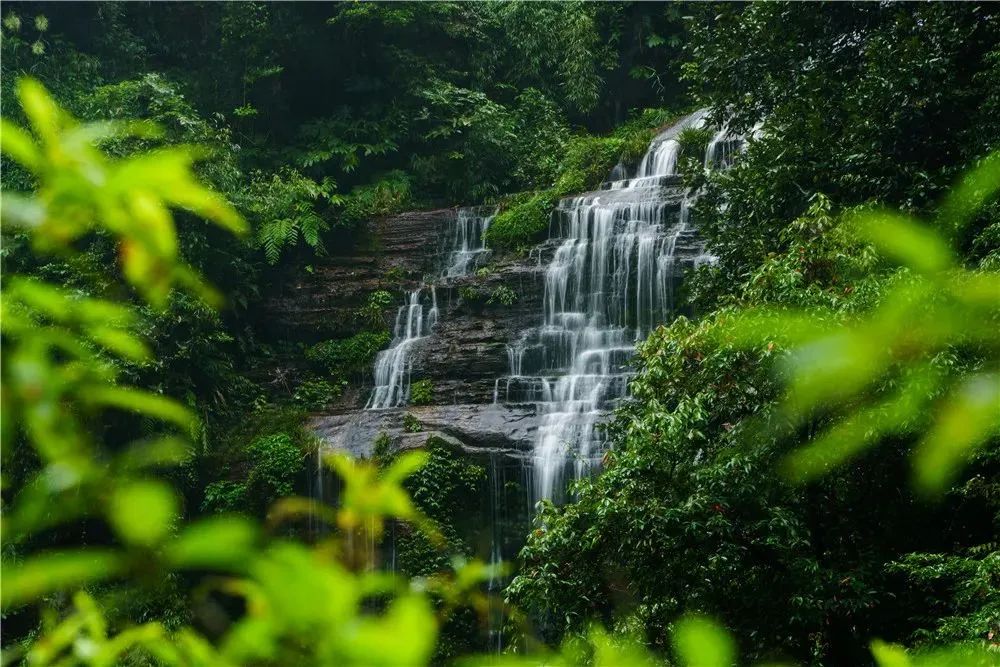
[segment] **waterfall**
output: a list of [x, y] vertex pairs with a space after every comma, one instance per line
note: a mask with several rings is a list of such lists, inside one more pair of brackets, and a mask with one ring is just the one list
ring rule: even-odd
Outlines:
[[[631, 180], [625, 178], [625, 169], [619, 164], [601, 190], [561, 200], [553, 214], [549, 241], [539, 255], [552, 254], [545, 267], [542, 322], [508, 347], [509, 375], [504, 378], [503, 400], [536, 403], [540, 421], [532, 454], [534, 499], [562, 500], [568, 477], [578, 479], [599, 467], [606, 447], [596, 425], [625, 394], [631, 373], [628, 364], [636, 347], [655, 327], [672, 319], [675, 307], [675, 288], [685, 269], [710, 260], [689, 222], [690, 198], [676, 172], [682, 146], [677, 138], [684, 128], [703, 126], [705, 113], [696, 111], [654, 138]], [[725, 161], [732, 144], [724, 130], [710, 144], [712, 163]], [[496, 381], [494, 399], [501, 400], [501, 380]]]
[[476, 207], [467, 207], [458, 209], [455, 227], [443, 235], [442, 268], [427, 284], [409, 292], [405, 302], [397, 311], [393, 332], [393, 338], [388, 348], [379, 352], [375, 362], [374, 375], [374, 387], [365, 409], [382, 409], [405, 405], [409, 398], [413, 350], [420, 341], [430, 334], [439, 317], [435, 280], [462, 277], [475, 270], [490, 255], [482, 238], [495, 214]]

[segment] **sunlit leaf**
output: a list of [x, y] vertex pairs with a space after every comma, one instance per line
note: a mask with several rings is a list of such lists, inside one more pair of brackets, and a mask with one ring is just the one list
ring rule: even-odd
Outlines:
[[939, 216], [952, 230], [960, 230], [968, 220], [1000, 191], [1000, 152], [993, 152], [983, 159], [975, 169], [963, 176], [958, 185], [949, 192], [940, 209]]
[[249, 565], [248, 560], [259, 537], [259, 532], [256, 526], [246, 518], [237, 516], [220, 516], [201, 520], [188, 526], [165, 547], [165, 556], [175, 567], [200, 569], [205, 568], [214, 568], [245, 567]]
[[860, 236], [873, 244], [880, 253], [905, 266], [920, 272], [929, 274], [941, 271], [954, 265], [954, 255], [946, 241], [934, 230], [916, 221], [901, 214], [887, 211], [871, 211], [854, 215], [852, 222]]
[[[364, 618], [351, 634], [345, 650], [354, 663], [375, 666], [389, 667], [426, 664], [433, 652], [438, 632], [433, 609], [426, 598], [410, 595], [395, 599], [385, 614], [378, 617]], [[392, 641], [385, 640], [392, 636]]]
[[171, 531], [178, 512], [178, 503], [174, 492], [167, 484], [157, 481], [137, 481], [120, 486], [113, 491], [109, 507], [109, 520], [120, 537], [127, 542], [147, 546], [151, 546], [163, 540]]
[[878, 640], [874, 640], [871, 645], [871, 651], [878, 667], [910, 667], [912, 664], [905, 649], [899, 645], [891, 644]]
[[27, 132], [3, 119], [0, 119], [0, 150], [31, 171], [35, 171], [39, 166], [41, 158], [31, 137]]
[[429, 458], [429, 454], [425, 451], [420, 450], [407, 452], [399, 456], [383, 474], [383, 479], [389, 482], [400, 483], [425, 465]]
[[17, 84], [17, 93], [22, 106], [34, 130], [50, 148], [57, 142], [57, 133], [65, 113], [58, 106], [41, 84], [33, 79], [25, 77], [19, 80]]
[[898, 390], [887, 398], [868, 407], [860, 408], [835, 423], [811, 442], [788, 455], [783, 462], [784, 472], [796, 482], [805, 482], [819, 477], [845, 462], [884, 436], [901, 431], [921, 413], [929, 396], [939, 384], [941, 378], [930, 366], [915, 369]]
[[1000, 373], [987, 373], [975, 375], [963, 381], [957, 390], [952, 392], [929, 431], [917, 447], [914, 459], [915, 482], [920, 489], [930, 493], [939, 493], [946, 489], [965, 460], [990, 437], [1000, 434]]
[[736, 655], [734, 642], [725, 629], [709, 619], [697, 616], [686, 616], [677, 622], [673, 632], [672, 641], [675, 652], [684, 667], [730, 667], [734, 664]]

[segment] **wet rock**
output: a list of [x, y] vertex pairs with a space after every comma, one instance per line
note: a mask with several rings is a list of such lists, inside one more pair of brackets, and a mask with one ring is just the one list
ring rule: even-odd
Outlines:
[[[379, 410], [358, 410], [337, 414], [315, 415], [309, 425], [327, 448], [348, 453], [355, 457], [370, 458], [372, 454], [375, 440], [384, 432], [398, 448], [413, 448], [423, 446], [429, 437], [436, 436], [466, 451], [474, 453], [499, 453], [519, 458], [529, 456], [537, 427], [537, 419], [533, 405], [460, 404], [455, 405], [425, 406]], [[406, 414], [412, 415], [420, 425], [420, 431], [410, 432], [405, 429], [403, 419]]]

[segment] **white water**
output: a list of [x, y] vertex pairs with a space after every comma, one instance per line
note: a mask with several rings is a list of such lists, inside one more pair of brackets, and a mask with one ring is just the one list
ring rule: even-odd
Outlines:
[[[684, 128], [703, 125], [703, 113], [688, 116], [655, 138], [632, 178], [627, 180], [620, 164], [599, 191], [561, 200], [553, 216], [549, 245], [551, 257], [545, 264], [542, 325], [530, 330], [508, 348], [509, 375], [496, 383], [495, 401], [535, 402], [541, 419], [532, 454], [535, 499], [561, 500], [569, 478], [578, 479], [599, 467], [606, 445], [597, 426], [617, 401], [625, 397], [631, 372], [628, 365], [637, 341], [643, 340], [655, 327], [672, 319], [675, 307], [675, 288], [686, 269], [712, 260], [695, 235], [689, 220], [690, 200], [676, 173], [681, 147], [677, 137]], [[705, 161], [714, 164], [726, 161], [731, 146], [724, 131], [711, 142]]]
[[390, 347], [378, 353], [374, 370], [374, 388], [365, 409], [381, 409], [405, 405], [409, 399], [412, 364], [412, 352], [422, 339], [430, 335], [439, 317], [436, 289], [433, 280], [461, 277], [475, 270], [490, 251], [484, 247], [483, 236], [493, 218], [493, 212], [485, 216], [479, 208], [460, 208], [457, 213], [456, 223], [452, 231], [443, 235], [444, 241], [442, 251], [444, 268], [429, 283], [411, 291], [397, 313]]

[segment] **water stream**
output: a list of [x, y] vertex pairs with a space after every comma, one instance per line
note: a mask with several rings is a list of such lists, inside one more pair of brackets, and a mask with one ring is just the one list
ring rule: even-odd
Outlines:
[[405, 405], [409, 398], [412, 362], [411, 353], [416, 344], [430, 334], [439, 317], [435, 281], [465, 276], [472, 272], [491, 254], [484, 244], [483, 236], [493, 218], [493, 213], [478, 207], [466, 207], [458, 210], [456, 222], [451, 232], [443, 235], [442, 268], [423, 285], [409, 293], [404, 303], [397, 311], [390, 347], [378, 353], [374, 369], [374, 387], [365, 409], [381, 409]]
[[[550, 238], [538, 255], [544, 269], [544, 298], [540, 324], [523, 332], [509, 347], [509, 375], [496, 382], [495, 401], [536, 403], [540, 421], [532, 455], [534, 499], [564, 500], [568, 482], [597, 470], [607, 446], [597, 425], [626, 394], [634, 346], [660, 324], [669, 322], [675, 312], [675, 290], [685, 270], [710, 260], [689, 221], [691, 195], [686, 192], [676, 171], [682, 148], [678, 137], [685, 128], [704, 125], [704, 113], [698, 112], [681, 120], [655, 138], [630, 179], [620, 164], [600, 190], [561, 200], [552, 216]], [[730, 147], [724, 130], [711, 142], [705, 159], [716, 162]]]

